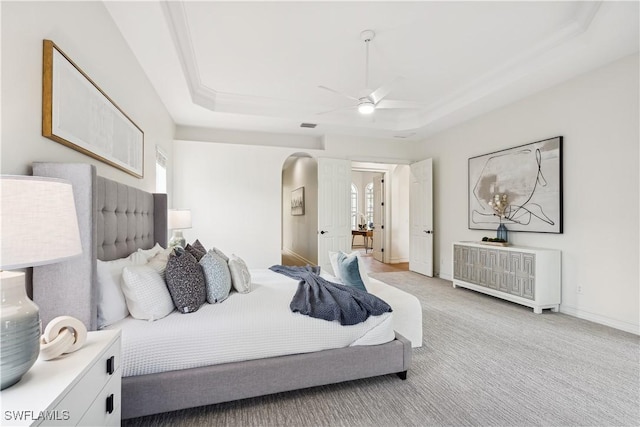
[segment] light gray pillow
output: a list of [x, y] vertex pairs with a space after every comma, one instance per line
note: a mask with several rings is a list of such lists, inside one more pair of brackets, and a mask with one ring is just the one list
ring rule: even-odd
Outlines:
[[237, 292], [242, 293], [248, 293], [252, 290], [252, 286], [251, 277], [249, 270], [245, 262], [239, 257], [234, 254], [232, 254], [229, 260], [228, 264], [231, 275], [232, 283], [233, 287]]
[[224, 301], [229, 295], [231, 288], [231, 274], [227, 262], [212, 250], [210, 250], [199, 261], [203, 271], [206, 285], [207, 301], [212, 304]]
[[229, 259], [230, 258], [219, 249], [215, 247], [211, 249], [213, 251], [219, 256], [226, 262], [228, 263]]

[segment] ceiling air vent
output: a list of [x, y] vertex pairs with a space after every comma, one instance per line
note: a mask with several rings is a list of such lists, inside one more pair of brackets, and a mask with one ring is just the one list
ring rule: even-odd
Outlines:
[[316, 127], [318, 125], [314, 123], [301, 123], [300, 127], [305, 128], [312, 128], [312, 129]]
[[415, 135], [417, 133], [413, 132], [412, 133], [406, 134], [402, 134], [394, 135], [394, 138], [403, 139], [409, 138]]

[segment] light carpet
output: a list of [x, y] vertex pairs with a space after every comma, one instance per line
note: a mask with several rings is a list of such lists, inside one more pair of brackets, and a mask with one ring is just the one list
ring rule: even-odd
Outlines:
[[464, 289], [454, 289], [449, 281], [428, 278], [412, 272], [374, 273], [371, 276], [416, 295], [423, 306], [424, 343], [422, 348], [414, 349], [412, 366], [405, 382], [391, 375], [172, 412], [123, 421], [122, 426], [480, 426], [640, 426], [640, 337], [559, 313], [545, 311], [538, 316], [528, 308]]

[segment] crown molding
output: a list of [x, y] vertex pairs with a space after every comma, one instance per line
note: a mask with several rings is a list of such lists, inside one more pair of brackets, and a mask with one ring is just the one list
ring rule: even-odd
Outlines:
[[[552, 57], [554, 53], [576, 37], [588, 31], [604, 1], [576, 2], [575, 15], [564, 26], [535, 45], [528, 47], [523, 46], [520, 53], [452, 93], [438, 100], [419, 112], [412, 112], [400, 115], [396, 119], [378, 120], [374, 122], [350, 122], [348, 126], [385, 130], [395, 132], [408, 132], [430, 125], [452, 114], [470, 106], [538, 70], [544, 65], [546, 56]], [[221, 92], [204, 85], [200, 73], [183, 0], [171, 2], [161, 2], [164, 14], [179, 57], [193, 103], [215, 112], [265, 116], [270, 117], [299, 117], [301, 121], [308, 121], [311, 116], [316, 117], [317, 108], [308, 104], [272, 98]], [[346, 122], [339, 117], [326, 117], [320, 121], [329, 125], [346, 126]]]

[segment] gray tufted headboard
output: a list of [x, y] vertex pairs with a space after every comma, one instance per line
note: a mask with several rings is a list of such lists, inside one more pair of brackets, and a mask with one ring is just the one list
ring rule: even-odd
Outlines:
[[154, 194], [101, 177], [97, 177], [95, 165], [71, 163], [39, 163], [33, 163], [33, 175], [66, 179], [72, 183], [83, 252], [81, 256], [62, 263], [33, 268], [33, 299], [39, 307], [43, 326], [57, 316], [68, 315], [78, 318], [91, 330], [97, 329], [97, 294], [96, 271], [97, 259], [106, 261], [125, 257], [139, 249], [149, 249], [157, 243], [165, 247], [167, 243], [167, 194]]

